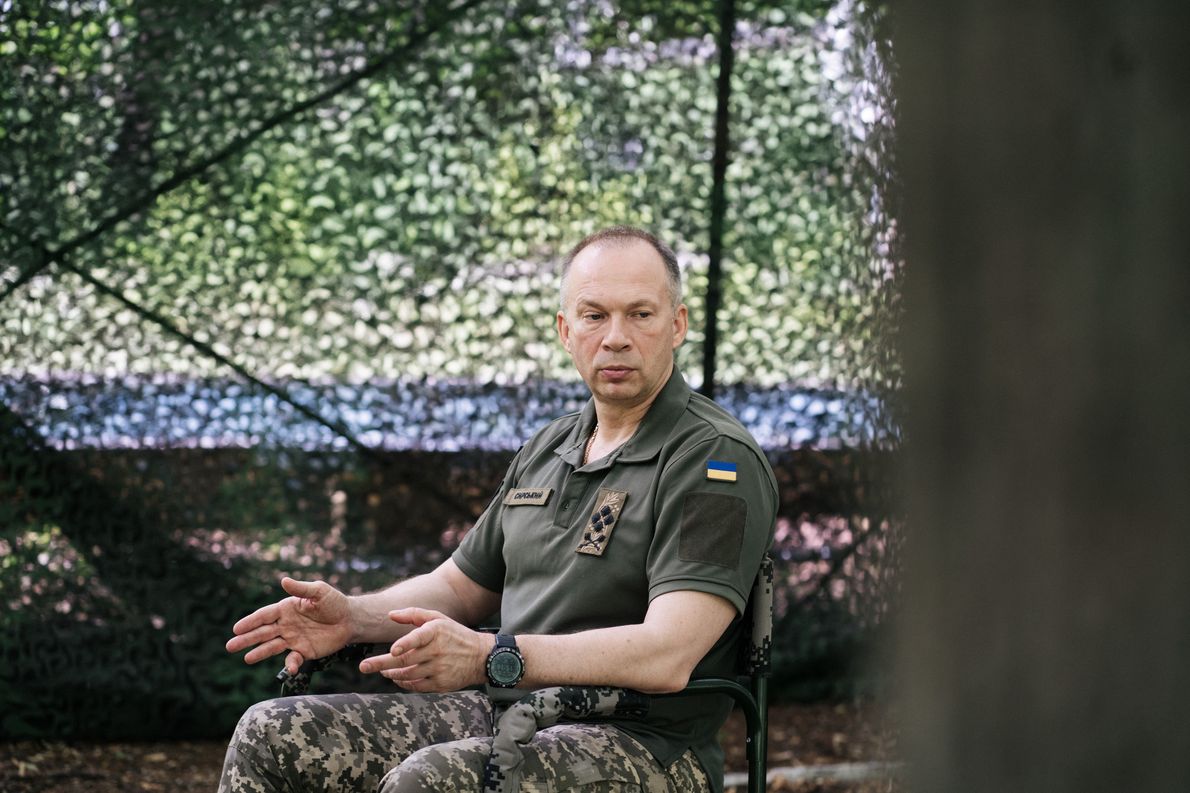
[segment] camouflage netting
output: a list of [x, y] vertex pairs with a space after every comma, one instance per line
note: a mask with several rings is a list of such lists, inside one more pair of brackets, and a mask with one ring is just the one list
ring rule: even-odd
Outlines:
[[541, 423], [582, 403], [584, 391], [552, 336], [559, 255], [585, 233], [613, 222], [647, 226], [674, 244], [687, 275], [693, 329], [679, 364], [691, 383], [702, 384], [712, 225], [723, 224], [722, 297], [711, 386], [767, 448], [784, 489], [778, 536], [778, 680], [801, 694], [846, 693], [869, 687], [875, 678], [860, 666], [890, 607], [900, 522], [889, 495], [898, 368], [885, 340], [898, 315], [895, 234], [884, 200], [892, 117], [880, 10], [849, 1], [740, 2], [736, 10], [725, 212], [713, 204], [718, 8], [710, 3], [593, 0], [429, 3], [404, 11], [374, 0], [335, 3], [160, 0], [0, 2], [0, 737], [226, 735], [245, 705], [273, 692], [274, 663], [251, 669], [221, 650], [235, 618], [276, 596], [279, 573], [322, 578], [357, 592], [430, 567], [446, 557], [485, 504], [513, 450]]

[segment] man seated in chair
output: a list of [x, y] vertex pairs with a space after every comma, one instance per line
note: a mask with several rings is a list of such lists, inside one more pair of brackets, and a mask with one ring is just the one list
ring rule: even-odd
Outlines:
[[[388, 652], [361, 661], [360, 672], [384, 675], [403, 692], [287, 697], [258, 703], [243, 715], [228, 748], [220, 791], [479, 791], [489, 753], [494, 715], [530, 690], [559, 685], [614, 686], [650, 693], [677, 692], [694, 676], [734, 674], [741, 631], [737, 630], [760, 560], [771, 540], [777, 504], [776, 480], [759, 447], [744, 427], [714, 403], [692, 392], [674, 366], [674, 352], [686, 337], [688, 320], [676, 258], [670, 248], [642, 230], [614, 226], [583, 239], [565, 260], [556, 331], [593, 397], [581, 411], [558, 419], [540, 431], [516, 454], [496, 495], [450, 559], [431, 572], [369, 595], [348, 597], [325, 583], [282, 579], [288, 597], [239, 620], [226, 647], [252, 664], [284, 652], [289, 672], [355, 642], [392, 644]], [[523, 790], [654, 791], [721, 791], [724, 771], [716, 734], [731, 707], [728, 697], [701, 695], [654, 699], [645, 719], [562, 723], [539, 731], [524, 750]], [[474, 629], [498, 611], [500, 635]]]

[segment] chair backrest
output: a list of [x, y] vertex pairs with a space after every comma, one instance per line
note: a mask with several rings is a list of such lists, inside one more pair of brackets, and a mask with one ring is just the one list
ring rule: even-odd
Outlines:
[[752, 590], [746, 612], [746, 621], [752, 627], [749, 639], [742, 648], [744, 655], [742, 667], [747, 676], [759, 675], [768, 676], [771, 672], [771, 663], [773, 623], [774, 567], [771, 557], [766, 554], [762, 559]]

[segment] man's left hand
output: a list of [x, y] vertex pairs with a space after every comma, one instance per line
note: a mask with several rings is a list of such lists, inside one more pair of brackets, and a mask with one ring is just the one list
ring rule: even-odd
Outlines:
[[405, 689], [417, 692], [449, 692], [486, 682], [485, 664], [487, 656], [494, 644], [494, 636], [472, 630], [437, 611], [418, 608], [408, 608], [389, 612], [389, 618], [395, 623], [413, 626], [413, 630], [393, 643], [389, 653], [368, 658], [360, 663], [360, 672], [379, 673]]

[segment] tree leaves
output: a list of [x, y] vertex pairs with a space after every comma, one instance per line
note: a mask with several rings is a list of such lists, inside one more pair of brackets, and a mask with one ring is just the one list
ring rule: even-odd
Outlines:
[[[613, 223], [645, 224], [675, 244], [688, 268], [695, 345], [700, 337], [714, 91], [714, 7], [699, 3], [658, 4], [636, 1], [607, 7], [523, 2], [504, 15], [483, 8], [435, 9], [437, 29], [416, 54], [321, 103], [212, 163], [71, 255], [71, 265], [116, 285], [137, 283], [134, 301], [224, 344], [242, 366], [266, 377], [570, 377], [567, 359], [553, 347], [554, 270], [562, 253], [585, 232]], [[382, 59], [428, 23], [417, 8], [395, 14], [379, 4], [264, 7], [159, 0], [151, 3], [75, 4], [32, 18], [14, 7], [3, 16], [6, 88], [21, 101], [1, 107], [4, 227], [5, 283], [15, 283], [14, 261], [38, 266], [30, 246], [54, 248], [203, 158], [215, 157], [246, 130], [320, 92], [361, 65]], [[827, 3], [745, 3], [737, 38], [721, 369], [725, 381], [853, 385], [876, 371], [861, 361], [874, 315], [881, 310], [871, 207], [881, 176], [856, 155], [855, 131], [888, 122], [870, 96], [858, 107], [853, 87], [871, 78], [856, 51], [859, 21]], [[53, 300], [32, 310], [28, 285], [13, 312], [21, 341], [1, 366], [12, 375], [52, 358], [68, 371], [90, 371], [97, 359], [87, 342], [62, 348], [63, 338], [84, 339], [98, 309], [58, 311]], [[191, 373], [195, 362], [151, 327], [100, 333], [118, 347], [142, 337], [135, 358], [153, 371]], [[74, 307], [90, 299], [57, 275], [36, 289]], [[510, 292], [493, 282], [508, 277], [526, 279]]]

